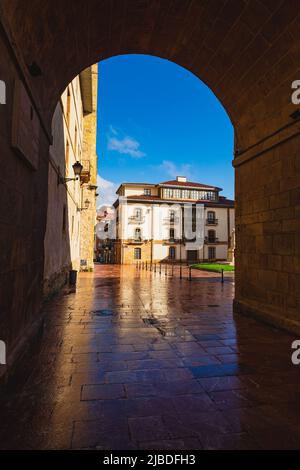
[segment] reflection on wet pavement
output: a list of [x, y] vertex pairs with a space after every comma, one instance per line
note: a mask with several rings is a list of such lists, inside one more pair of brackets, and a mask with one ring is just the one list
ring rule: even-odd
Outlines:
[[300, 368], [291, 364], [291, 343], [295, 337], [245, 317], [232, 316], [233, 280], [227, 278], [222, 286], [219, 276], [198, 273], [191, 283], [187, 278], [180, 280], [175, 270], [174, 277], [138, 270], [133, 267], [97, 266], [95, 272], [80, 275], [77, 292], [57, 298], [46, 306], [45, 329], [42, 340], [19, 365], [20, 374], [15, 377], [1, 401], [0, 449], [58, 449], [81, 448], [114, 449], [244, 449], [265, 448], [280, 449], [300, 447], [300, 406], [298, 400], [300, 389]]

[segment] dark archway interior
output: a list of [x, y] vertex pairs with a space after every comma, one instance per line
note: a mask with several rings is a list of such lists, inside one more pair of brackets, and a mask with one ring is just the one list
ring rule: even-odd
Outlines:
[[[221, 0], [196, 2], [191, 0], [139, 1], [124, 1], [120, 3], [109, 0], [101, 2], [94, 0], [88, 2], [67, 0], [59, 1], [34, 0], [28, 6], [21, 1], [2, 1], [2, 15], [6, 26], [13, 39], [16, 51], [22, 57], [25, 67], [35, 63], [41, 69], [41, 77], [27, 77], [34, 88], [44, 116], [49, 117], [66, 85], [84, 68], [105, 58], [120, 54], [133, 53], [152, 54], [175, 62], [191, 71], [209, 86], [224, 105], [235, 127], [240, 150], [277, 128], [279, 123], [285, 124], [290, 108], [290, 85], [297, 68], [297, 46], [299, 42], [299, 29], [297, 19], [298, 1], [271, 1]], [[243, 128], [248, 130], [243, 136]]]
[[[237, 249], [238, 264], [235, 307], [237, 311], [259, 316], [278, 325], [293, 329], [299, 329], [300, 290], [299, 267], [300, 244], [299, 225], [299, 123], [290, 117], [296, 108], [291, 102], [291, 84], [299, 72], [300, 34], [300, 5], [298, 0], [154, 0], [88, 0], [31, 0], [3, 0], [0, 5], [1, 25], [0, 39], [1, 73], [7, 84], [7, 103], [6, 114], [1, 115], [1, 157], [6, 164], [1, 176], [4, 190], [1, 199], [1, 214], [7, 214], [10, 205], [13, 211], [4, 217], [1, 235], [7, 247], [2, 270], [1, 294], [3, 298], [0, 324], [11, 344], [16, 347], [25, 329], [38, 315], [41, 297], [40, 293], [47, 198], [47, 156], [53, 111], [60, 95], [72, 78], [87, 66], [114, 55], [130, 53], [151, 54], [174, 61], [191, 71], [208, 85], [220, 100], [229, 114], [235, 129], [236, 207]], [[39, 165], [36, 171], [28, 171], [17, 158], [10, 145], [13, 85], [17, 78], [25, 82], [39, 119]], [[28, 243], [22, 259], [14, 257], [16, 246], [26, 239]], [[23, 230], [16, 231], [14, 221], [22, 221]], [[6, 199], [5, 194], [15, 195]], [[17, 193], [12, 192], [17, 184]]]

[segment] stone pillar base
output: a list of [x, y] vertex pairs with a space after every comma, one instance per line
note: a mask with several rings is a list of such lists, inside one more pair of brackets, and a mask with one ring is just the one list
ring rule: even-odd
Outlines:
[[286, 330], [287, 332], [295, 334], [300, 335], [300, 322], [282, 316], [282, 311], [277, 314], [275, 312], [271, 312], [267, 310], [266, 306], [259, 307], [259, 308], [247, 305], [247, 303], [234, 299], [233, 304], [233, 310], [234, 314], [241, 314], [250, 317], [254, 318], [262, 322], [280, 329]]
[[43, 300], [46, 301], [50, 299], [58, 293], [60, 292], [63, 287], [67, 284], [68, 280], [69, 270], [70, 272], [71, 267], [65, 267], [60, 271], [58, 272], [53, 274], [50, 278], [51, 279], [44, 279], [43, 290]]

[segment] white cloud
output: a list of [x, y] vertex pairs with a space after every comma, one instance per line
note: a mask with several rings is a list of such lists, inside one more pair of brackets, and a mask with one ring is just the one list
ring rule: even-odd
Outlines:
[[127, 154], [134, 158], [143, 158], [146, 154], [140, 150], [140, 143], [135, 139], [131, 137], [127, 136], [122, 138], [116, 137], [120, 134], [117, 129], [110, 124], [109, 131], [110, 129], [110, 135], [108, 135], [108, 150], [116, 151], [122, 154]]
[[168, 176], [172, 178], [176, 178], [176, 176], [183, 176], [190, 177], [191, 175], [191, 165], [189, 164], [176, 165], [175, 163], [169, 160], [163, 160], [163, 162], [157, 167], [159, 171], [164, 173], [168, 175]]
[[98, 196], [97, 199], [97, 208], [100, 208], [102, 206], [107, 205], [109, 206], [113, 204], [117, 198], [116, 191], [119, 185], [116, 184], [110, 181], [103, 178], [99, 175], [97, 175]]
[[118, 134], [118, 132], [115, 127], [114, 128], [111, 124], [109, 127], [109, 129], [111, 134], [116, 135]]

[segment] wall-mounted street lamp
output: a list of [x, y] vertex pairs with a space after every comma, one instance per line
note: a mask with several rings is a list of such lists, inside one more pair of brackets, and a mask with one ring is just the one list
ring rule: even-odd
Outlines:
[[58, 178], [58, 184], [64, 184], [70, 181], [79, 180], [83, 167], [81, 163], [78, 161], [76, 161], [72, 166], [74, 171], [75, 177], [76, 178], [66, 178], [59, 175]]
[[78, 206], [77, 211], [80, 212], [84, 210], [87, 210], [89, 208], [90, 202], [87, 198], [85, 201], [85, 206], [83, 208], [79, 208]]

